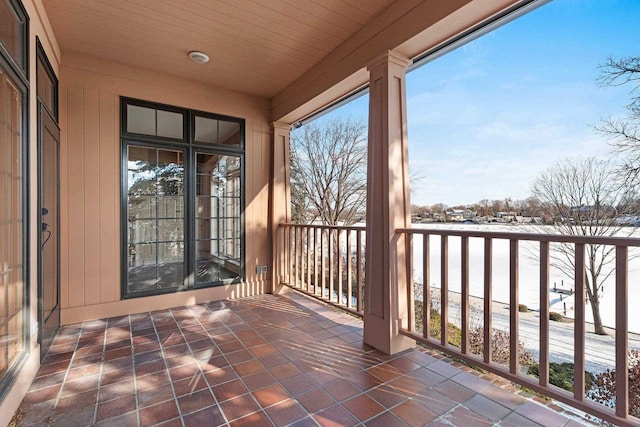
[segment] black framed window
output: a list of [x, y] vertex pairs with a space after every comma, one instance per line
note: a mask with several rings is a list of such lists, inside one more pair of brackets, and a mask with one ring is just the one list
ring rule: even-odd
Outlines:
[[0, 0], [0, 44], [8, 60], [21, 71], [24, 76], [28, 75], [27, 71], [28, 55], [27, 51], [28, 29], [28, 18], [25, 9], [19, 0]]
[[121, 99], [122, 112], [123, 208], [123, 297], [129, 298], [240, 282], [244, 276], [243, 214], [244, 210], [243, 194], [244, 120], [126, 98]]
[[27, 40], [28, 21], [26, 13], [19, 1], [0, 0], [0, 234], [1, 238], [0, 245], [0, 400], [7, 391], [28, 351], [29, 324], [28, 307], [29, 278], [26, 263], [28, 249], [28, 204], [27, 177], [29, 176], [27, 152], [28, 134], [28, 117]]
[[36, 70], [37, 96], [39, 100], [47, 109], [56, 122], [58, 121], [58, 80], [40, 42], [39, 38], [36, 38], [36, 47], [37, 61]]

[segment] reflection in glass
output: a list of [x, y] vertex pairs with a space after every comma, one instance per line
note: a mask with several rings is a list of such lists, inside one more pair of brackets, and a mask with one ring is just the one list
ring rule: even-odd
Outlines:
[[183, 285], [184, 271], [184, 172], [183, 155], [181, 151], [133, 146], [128, 146], [128, 214], [128, 294], [162, 289], [175, 288]]
[[241, 232], [240, 225], [241, 203], [240, 186], [240, 157], [202, 153], [197, 153], [196, 158], [197, 165], [196, 182], [196, 252], [197, 266], [196, 283], [203, 283], [230, 279], [240, 276], [240, 255], [241, 249], [240, 242]]

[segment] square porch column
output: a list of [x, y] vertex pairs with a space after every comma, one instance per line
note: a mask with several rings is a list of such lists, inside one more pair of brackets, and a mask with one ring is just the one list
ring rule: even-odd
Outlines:
[[271, 270], [270, 274], [271, 280], [271, 292], [277, 294], [283, 291], [280, 281], [282, 276], [288, 274], [285, 253], [289, 248], [288, 244], [288, 234], [283, 230], [278, 230], [278, 225], [282, 223], [289, 223], [291, 218], [290, 187], [290, 125], [285, 123], [273, 122], [273, 144], [271, 154], [271, 193], [269, 199], [269, 219], [271, 239]]
[[395, 52], [388, 51], [371, 62], [368, 69], [370, 73], [369, 109], [368, 171], [366, 222], [366, 266], [365, 287], [364, 342], [388, 354], [393, 354], [415, 346], [415, 341], [399, 334], [399, 325], [407, 325], [407, 256], [404, 236], [396, 236], [396, 228], [410, 227], [411, 218], [410, 213], [405, 75], [411, 60]]

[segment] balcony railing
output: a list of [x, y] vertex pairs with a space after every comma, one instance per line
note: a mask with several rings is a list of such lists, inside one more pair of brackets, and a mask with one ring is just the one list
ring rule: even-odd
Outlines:
[[[416, 288], [422, 295], [422, 313], [415, 313], [416, 298], [413, 279], [408, 287], [411, 291], [405, 303], [409, 314], [408, 322], [402, 327], [400, 333], [540, 393], [577, 408], [602, 419], [620, 425], [638, 425], [640, 419], [629, 415], [629, 399], [637, 396], [629, 396], [628, 361], [628, 277], [629, 249], [640, 246], [640, 239], [630, 238], [596, 237], [454, 230], [412, 229], [397, 229], [398, 234], [405, 235], [408, 252], [419, 256], [421, 251], [422, 271], [411, 272], [422, 275], [421, 285]], [[585, 397], [585, 339], [593, 339], [594, 334], [586, 338], [585, 305], [585, 275], [587, 261], [584, 250], [590, 246], [599, 248], [608, 247], [612, 256], [610, 279], [615, 287], [615, 347], [614, 362], [615, 372], [625, 374], [615, 376], [615, 398], [608, 401], [613, 409]], [[550, 273], [557, 255], [560, 245], [566, 249], [562, 254], [573, 268], [575, 297], [573, 324], [573, 338], [574, 392], [569, 392], [550, 383], [550, 324], [549, 317]], [[519, 329], [519, 294], [524, 288], [519, 287], [519, 250], [524, 246], [539, 263], [539, 309], [538, 378], [527, 374], [521, 365], [519, 355], [523, 351]], [[483, 345], [481, 350], [470, 345], [470, 298], [481, 302], [483, 343], [491, 343], [495, 329], [492, 325], [496, 309], [493, 292], [495, 287], [493, 269], [501, 265], [495, 263], [494, 245], [498, 240], [502, 246], [508, 244], [508, 287], [508, 321], [504, 322], [509, 344], [507, 361], [501, 364], [492, 360], [492, 345]], [[475, 250], [474, 255], [475, 267], [481, 266], [480, 271], [471, 272], [482, 281], [483, 293], [481, 298], [471, 297], [470, 292], [470, 242], [473, 238]], [[458, 314], [460, 341], [454, 345], [450, 341], [452, 304]], [[439, 334], [433, 334], [431, 295], [439, 296], [439, 325], [434, 325]], [[452, 262], [460, 265], [460, 272], [455, 272], [455, 288], [459, 291], [453, 304], [449, 303], [451, 297], [450, 285], [454, 285], [450, 268]], [[456, 260], [449, 259], [453, 239], [460, 242], [460, 247], [455, 249]], [[432, 281], [439, 281], [439, 289], [432, 288]], [[433, 270], [439, 270], [436, 277], [432, 277]]]
[[[628, 282], [630, 251], [640, 246], [640, 239], [631, 238], [576, 236], [523, 233], [426, 229], [397, 229], [398, 235], [404, 235], [411, 265], [407, 266], [409, 295], [406, 300], [399, 301], [398, 311], [409, 313], [407, 322], [400, 327], [400, 333], [427, 345], [599, 418], [623, 426], [639, 425], [640, 419], [629, 414], [630, 395], [628, 374], [615, 377], [615, 398], [608, 402], [611, 408], [589, 399], [585, 393], [588, 341], [596, 338], [587, 331], [585, 303], [574, 303], [571, 340], [555, 337], [555, 326], [550, 326], [550, 276], [552, 271], [558, 273], [556, 265], [559, 249], [573, 270], [573, 297], [576, 302], [586, 301], [585, 275], [589, 261], [585, 249], [608, 247], [612, 258], [609, 276], [615, 291], [615, 331], [610, 339], [610, 368], [618, 372], [629, 373], [629, 332]], [[365, 228], [309, 225], [283, 224], [279, 226], [278, 252], [284, 256], [278, 259], [277, 268], [281, 283], [359, 315], [363, 315], [365, 240]], [[529, 287], [537, 287], [538, 323], [535, 328], [537, 348], [524, 348], [521, 340], [519, 303], [521, 291], [529, 291]], [[573, 393], [551, 383], [549, 370], [558, 346], [571, 347], [568, 357], [573, 365]], [[523, 272], [520, 266], [523, 255], [538, 263], [537, 277], [522, 279]], [[526, 363], [520, 359], [525, 351], [537, 356], [537, 377], [530, 375]], [[504, 361], [494, 355], [495, 345], [483, 345], [494, 341], [497, 330], [507, 342], [500, 350]], [[496, 309], [497, 288], [508, 288], [508, 299]], [[458, 325], [459, 343], [450, 339], [452, 322]], [[507, 284], [499, 283], [495, 271], [500, 269], [507, 272]], [[471, 292], [472, 279], [481, 282], [480, 291]], [[438, 310], [437, 325], [432, 325], [431, 310]], [[470, 264], [470, 240], [476, 250]], [[422, 309], [416, 313], [416, 302], [422, 298]], [[450, 265], [459, 263], [459, 272], [452, 271]], [[481, 346], [474, 345], [480, 331]], [[507, 248], [497, 255], [494, 248]], [[432, 298], [441, 301], [432, 307]], [[481, 326], [472, 328], [472, 320]], [[498, 315], [504, 316], [504, 322], [499, 322]], [[434, 326], [439, 332], [436, 337], [433, 332]], [[413, 265], [422, 265], [416, 272]], [[420, 274], [423, 280], [413, 279]], [[439, 282], [439, 286], [432, 286], [432, 282]], [[472, 305], [476, 318], [472, 319]]]
[[278, 244], [282, 245], [279, 252], [284, 255], [284, 259], [279, 260], [277, 268], [281, 283], [353, 313], [362, 316], [363, 312], [365, 228], [360, 226], [334, 226], [281, 224], [279, 228]]

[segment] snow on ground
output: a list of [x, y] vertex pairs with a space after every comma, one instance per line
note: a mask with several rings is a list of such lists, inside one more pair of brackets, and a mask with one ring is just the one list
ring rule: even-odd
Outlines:
[[[539, 262], [536, 257], [539, 249], [537, 243], [521, 242], [519, 249], [519, 302], [534, 310], [539, 310]], [[493, 239], [492, 289], [494, 302], [509, 303], [509, 240]], [[470, 295], [478, 297], [483, 297], [484, 281], [484, 240], [480, 238], [469, 238], [469, 271]], [[458, 224], [447, 223], [445, 224], [413, 224], [412, 228], [529, 233], [536, 232], [530, 226]], [[460, 261], [461, 245], [459, 237], [450, 236], [448, 244], [449, 264], [449, 290], [460, 293], [461, 259]], [[610, 327], [615, 327], [615, 277], [613, 273], [604, 284], [601, 299], [601, 313], [604, 325]], [[440, 288], [440, 236], [430, 236], [430, 280], [432, 286]], [[629, 260], [628, 295], [628, 302], [640, 301], [640, 258]], [[566, 316], [573, 318], [573, 297], [550, 291], [551, 310], [564, 314], [565, 303], [567, 310]], [[414, 258], [414, 282], [422, 283], [422, 236], [415, 235], [413, 244]], [[573, 278], [568, 277], [552, 265], [550, 270], [550, 287], [573, 289]], [[635, 310], [630, 305], [628, 326], [630, 331], [640, 334], [640, 310]], [[586, 322], [593, 322], [591, 307], [586, 305]], [[634, 237], [640, 237], [640, 229], [634, 229]], [[606, 267], [614, 269], [614, 262]], [[627, 231], [620, 235], [629, 235]]]
[[[525, 347], [536, 355], [539, 344], [539, 262], [536, 256], [539, 250], [537, 243], [521, 242], [519, 248], [519, 302], [534, 311], [520, 314], [519, 333]], [[509, 330], [509, 240], [493, 239], [492, 287], [493, 297], [493, 327], [505, 330]], [[480, 238], [469, 238], [469, 279], [472, 313], [470, 323], [481, 324], [482, 299], [484, 290], [484, 240]], [[599, 336], [589, 333], [585, 342], [585, 359], [587, 369], [595, 374], [615, 367], [615, 337], [611, 330], [609, 336]], [[450, 236], [448, 244], [449, 293], [450, 321], [460, 323], [459, 300], [461, 269], [461, 238]], [[640, 258], [629, 260], [628, 293], [629, 315], [629, 348], [640, 349], [640, 310], [634, 310], [633, 302], [640, 301]], [[573, 362], [574, 323], [550, 322], [550, 357], [553, 362]], [[528, 233], [535, 232], [530, 226], [455, 224], [413, 224], [413, 228]], [[615, 324], [615, 278], [613, 274], [604, 284], [601, 302], [601, 315], [605, 326], [612, 328]], [[440, 236], [430, 236], [430, 279], [432, 290], [439, 294], [440, 282]], [[574, 297], [551, 291], [550, 298], [551, 309], [573, 319]], [[422, 283], [422, 236], [416, 235], [413, 242], [414, 283]], [[550, 287], [573, 289], [573, 278], [565, 275], [552, 265], [550, 270]], [[591, 306], [586, 306], [586, 321], [592, 323]], [[640, 236], [640, 230], [635, 229], [620, 234], [628, 236], [630, 231], [636, 236]], [[606, 268], [614, 268], [614, 262]], [[593, 329], [587, 324], [587, 332]], [[419, 289], [416, 295], [420, 297]]]

